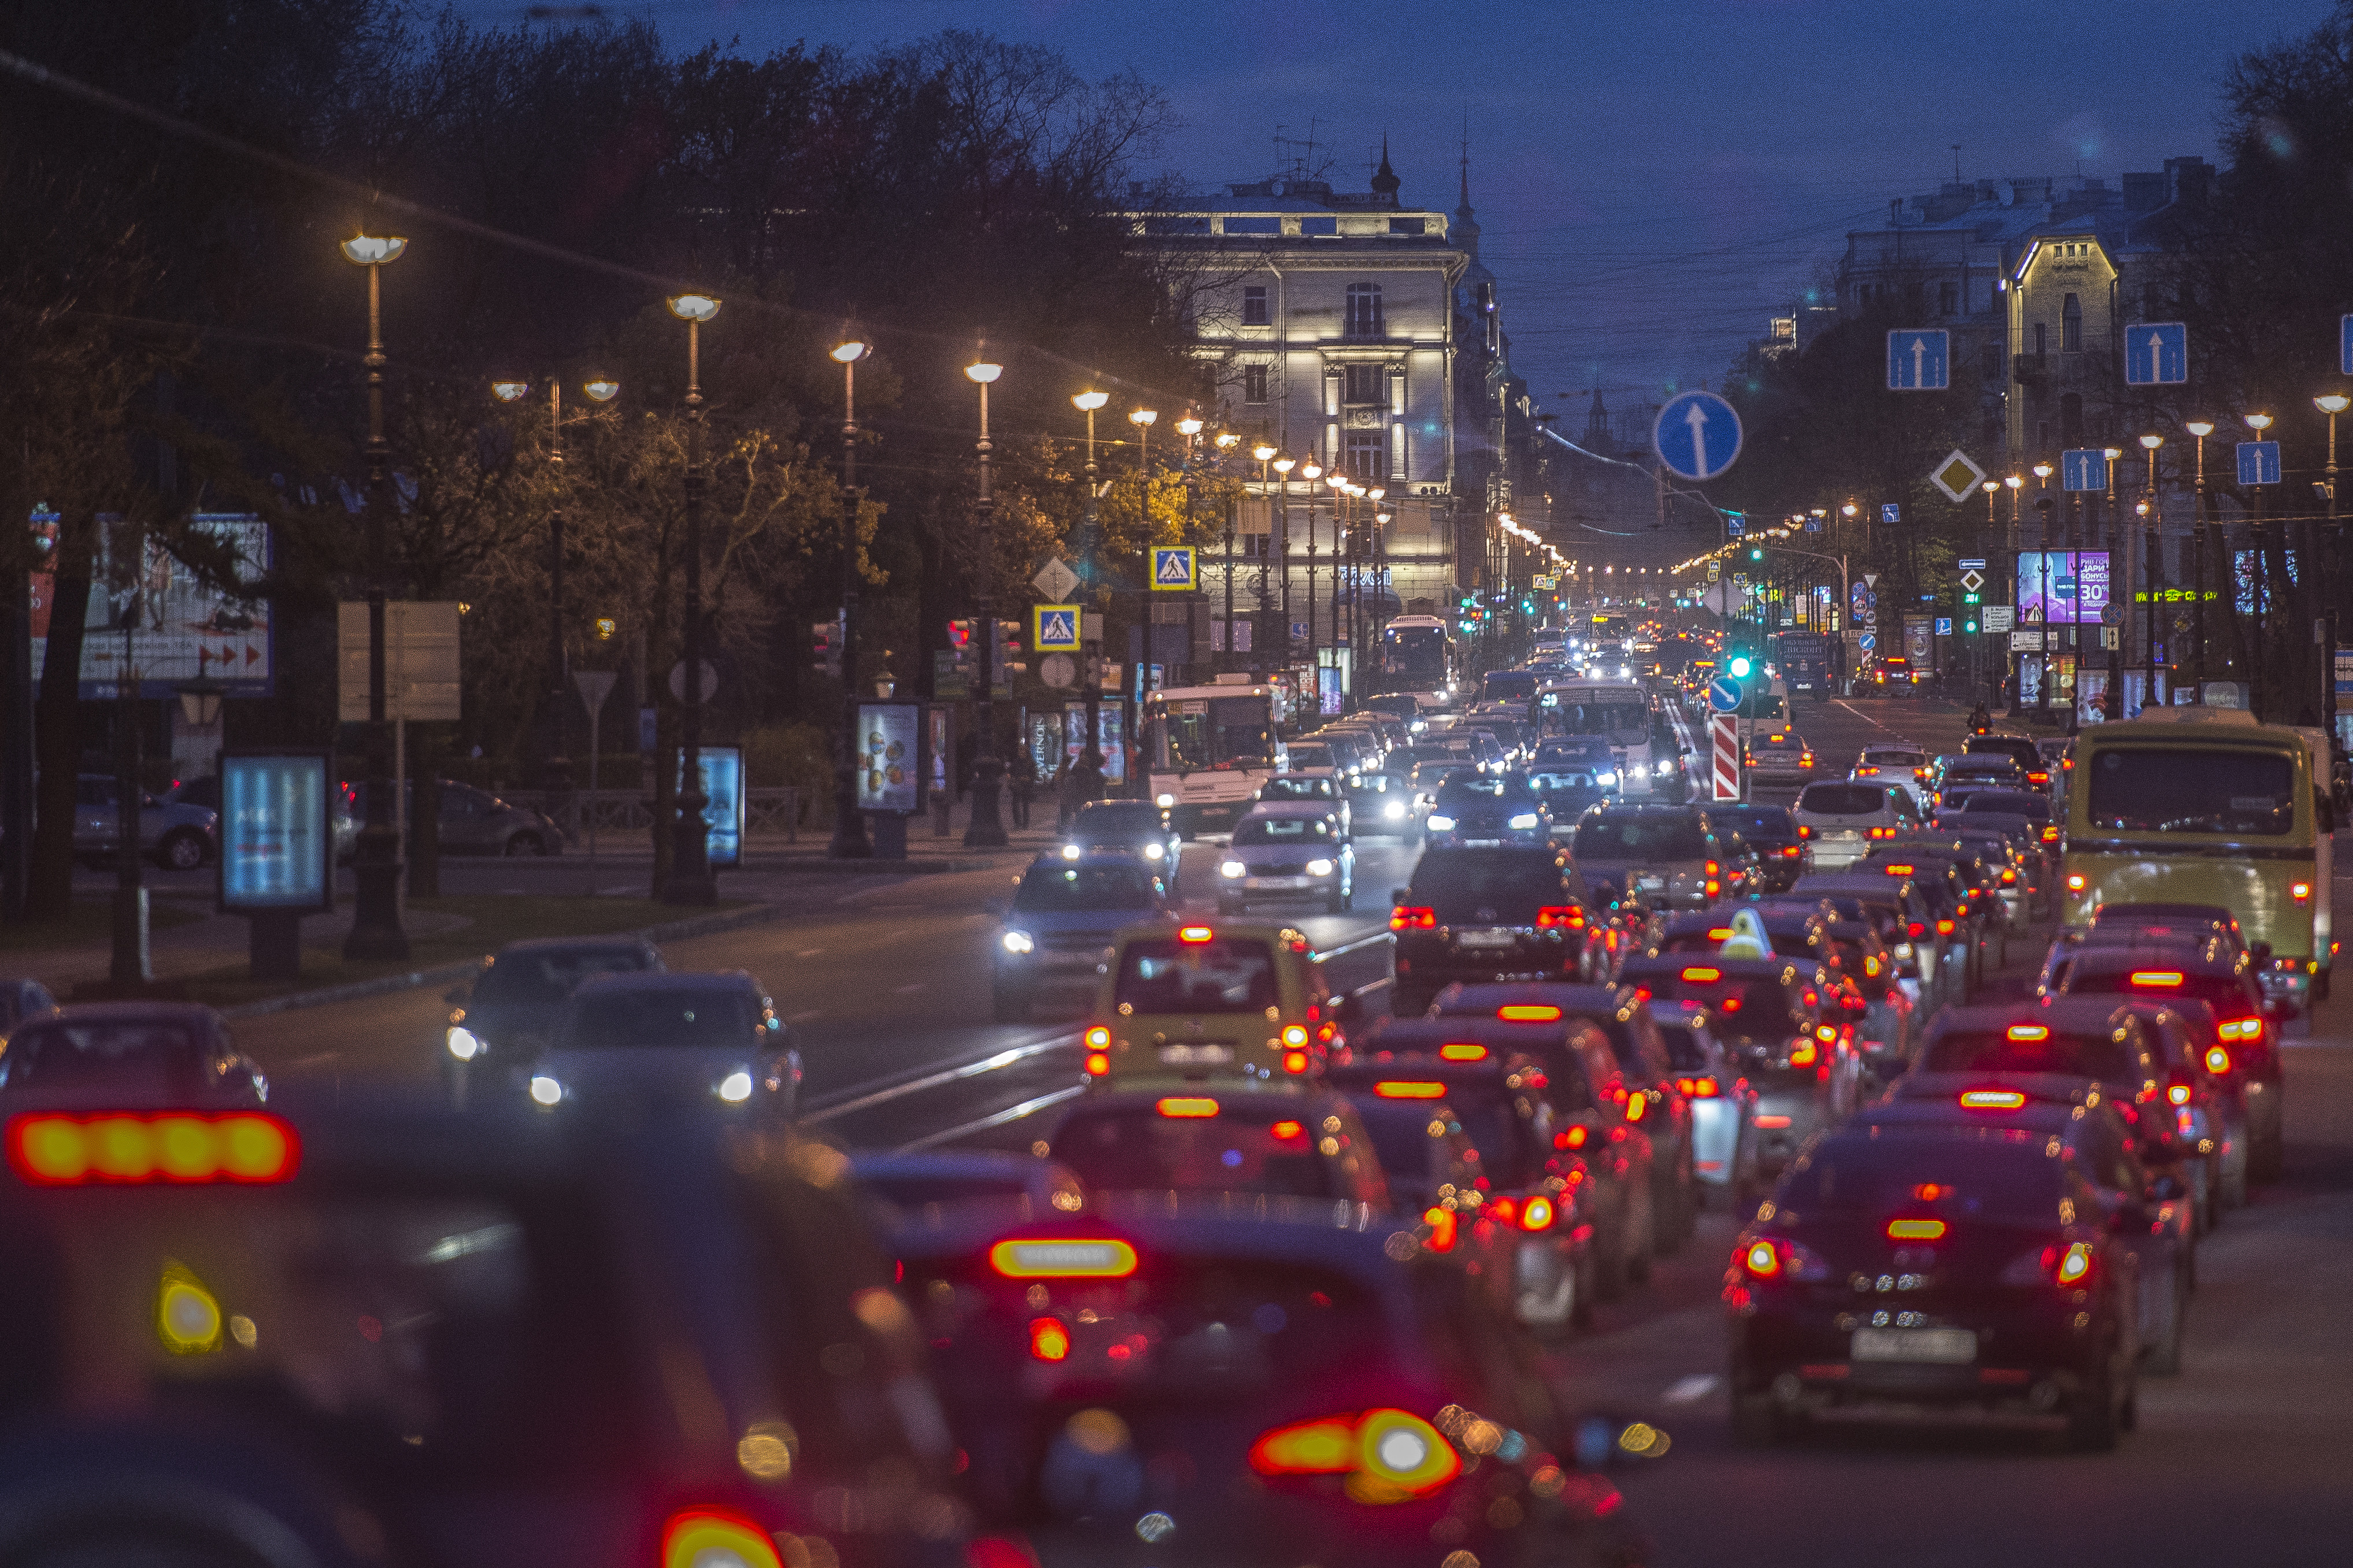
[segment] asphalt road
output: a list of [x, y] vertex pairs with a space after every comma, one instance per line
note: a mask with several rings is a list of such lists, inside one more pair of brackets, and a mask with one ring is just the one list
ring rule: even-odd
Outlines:
[[[1885, 1426], [1845, 1429], [1765, 1453], [1733, 1449], [1726, 1435], [1718, 1286], [1736, 1223], [1721, 1211], [1706, 1215], [1697, 1238], [1558, 1354], [1553, 1370], [1576, 1405], [1652, 1421], [1673, 1439], [1667, 1457], [1619, 1473], [1632, 1511], [1656, 1536], [1661, 1564], [1815, 1565], [1901, 1561], [1909, 1568], [2066, 1561], [2073, 1568], [2342, 1561], [2352, 1464], [2353, 1357], [2345, 1352], [2346, 1302], [2353, 1298], [2353, 1037], [2337, 1003], [2288, 1043], [2288, 1175], [2202, 1243], [2182, 1374], [2143, 1384], [2139, 1426], [2112, 1456], [2060, 1454], [2031, 1436]], [[747, 967], [766, 980], [797, 1032], [808, 1065], [804, 1110], [824, 1132], [853, 1145], [893, 1147], [954, 1142], [1022, 1148], [1046, 1135], [1074, 1083], [1077, 1002], [1017, 1027], [989, 1021], [987, 978], [994, 908], [1009, 894], [1009, 868], [913, 879], [796, 877], [786, 916], [770, 924], [670, 944], [665, 954], [677, 968]], [[428, 1079], [440, 1072], [444, 1005], [437, 989], [243, 1021], [237, 1037], [274, 1075]], [[1840, 774], [1862, 745], [1903, 738], [1937, 751], [1958, 748], [1963, 710], [1939, 702], [1836, 701], [1800, 709], [1797, 727]], [[1375, 840], [1359, 846], [1359, 914], [1300, 918], [1322, 944], [1379, 928], [1388, 889], [1408, 879], [1413, 852]], [[2041, 952], [2040, 934], [2010, 942], [2007, 986], [2030, 976]]]

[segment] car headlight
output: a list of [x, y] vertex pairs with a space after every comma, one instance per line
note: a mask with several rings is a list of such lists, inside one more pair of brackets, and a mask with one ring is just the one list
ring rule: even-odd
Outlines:
[[1034, 949], [1034, 939], [1029, 933], [1018, 930], [1007, 930], [1000, 938], [1002, 948], [1008, 952], [1018, 956], [1029, 954]]
[[1615, 771], [1603, 771], [1596, 774], [1596, 784], [1604, 786], [1615, 785], [1619, 781], [1619, 776]]
[[549, 1075], [533, 1075], [529, 1083], [530, 1097], [542, 1106], [554, 1106], [561, 1100], [564, 1095], [564, 1089], [560, 1081]]
[[715, 1087], [714, 1091], [718, 1098], [729, 1103], [740, 1103], [749, 1099], [753, 1090], [753, 1077], [748, 1069], [738, 1068], [726, 1075]]
[[1426, 825], [1430, 830], [1442, 832], [1453, 829], [1456, 825], [1456, 819], [1450, 816], [1432, 815], [1426, 819]]
[[450, 1054], [459, 1061], [470, 1061], [484, 1050], [483, 1043], [470, 1031], [461, 1026], [451, 1026], [447, 1033], [447, 1047]]
[[1231, 879], [1238, 879], [1247, 875], [1248, 867], [1244, 862], [1238, 860], [1227, 860], [1220, 863], [1219, 871], [1221, 876]]
[[1319, 858], [1306, 861], [1305, 869], [1310, 876], [1322, 877], [1331, 875], [1335, 868], [1335, 864], [1330, 858]]
[[1176, 797], [1173, 795], [1165, 793], [1155, 795], [1155, 805], [1163, 809], [1174, 806], [1176, 803]]
[[1406, 816], [1406, 808], [1403, 803], [1390, 800], [1384, 807], [1384, 817], [1389, 820], [1400, 820]]
[[1514, 829], [1531, 829], [1538, 825], [1538, 815], [1531, 813], [1525, 813], [1511, 816], [1507, 821], [1507, 826]]
[[1157, 842], [1145, 845], [1143, 852], [1146, 859], [1158, 860], [1166, 858], [1166, 848]]

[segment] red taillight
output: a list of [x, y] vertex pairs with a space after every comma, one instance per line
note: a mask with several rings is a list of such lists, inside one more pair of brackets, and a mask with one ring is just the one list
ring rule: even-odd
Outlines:
[[2177, 1107], [2188, 1106], [2193, 1092], [2190, 1085], [2181, 1082], [2174, 1082], [2168, 1085], [2167, 1097], [2169, 1103]]
[[280, 1117], [260, 1112], [185, 1113], [19, 1114], [7, 1124], [6, 1161], [21, 1179], [35, 1185], [145, 1183], [190, 1184], [218, 1183], [258, 1184], [290, 1181], [301, 1166], [301, 1141], [293, 1127]]
[[2021, 1024], [2009, 1026], [2004, 1033], [2009, 1040], [2018, 1042], [2042, 1042], [2050, 1039], [2051, 1031], [2048, 1026], [2037, 1025]]
[[2217, 1035], [2224, 1041], [2259, 1042], [2264, 1037], [2264, 1026], [2261, 1016], [2248, 1016], [2221, 1020], [2217, 1026]]
[[1562, 1009], [1556, 1005], [1504, 1005], [1497, 1010], [1498, 1020], [1515, 1022], [1546, 1022], [1557, 1021], [1563, 1016]]
[[1445, 1090], [1444, 1083], [1423, 1080], [1382, 1080], [1374, 1084], [1375, 1093], [1379, 1098], [1396, 1100], [1436, 1100], [1443, 1097]]
[[1950, 919], [1940, 919], [1936, 923], [1936, 930], [1940, 935], [1947, 935], [1952, 933], [1955, 929], [1955, 921]]
[[1719, 1096], [1720, 1089], [1717, 1080], [1712, 1076], [1677, 1079], [1677, 1089], [1688, 1099], [1712, 1099]]
[[1304, 1075], [1309, 1070], [1310, 1061], [1309, 1054], [1305, 1050], [1293, 1049], [1283, 1052], [1282, 1063], [1282, 1069], [1287, 1075], [1297, 1076]]
[[1799, 824], [1798, 829], [1799, 836], [1801, 840], [1810, 838], [1812, 835], [1812, 829], [1809, 825]]
[[1720, 868], [1717, 861], [1710, 860], [1705, 863], [1704, 873], [1707, 877], [1717, 877], [1720, 873]]
[[1305, 1130], [1301, 1121], [1284, 1120], [1272, 1123], [1270, 1128], [1270, 1136], [1279, 1142], [1288, 1142], [1303, 1138]]
[[1740, 1265], [1751, 1278], [1761, 1279], [1775, 1279], [1783, 1272], [1784, 1261], [1781, 1249], [1769, 1240], [1759, 1240], [1747, 1246], [1740, 1255]]
[[1757, 1128], [1767, 1130], [1778, 1130], [1789, 1128], [1793, 1120], [1787, 1114], [1768, 1113], [1757, 1115], [1752, 1121]]
[[2220, 1046], [2209, 1047], [2205, 1055], [2205, 1065], [2210, 1073], [2218, 1077], [2227, 1075], [2231, 1068], [2232, 1059], [2228, 1051]]
[[1072, 1344], [1068, 1331], [1059, 1320], [1051, 1317], [1040, 1317], [1030, 1321], [1029, 1328], [1030, 1352], [1034, 1360], [1056, 1363], [1067, 1360]]
[[1582, 1125], [1574, 1125], [1556, 1134], [1554, 1141], [1555, 1148], [1574, 1151], [1584, 1147], [1588, 1139], [1588, 1130]]
[[1881, 770], [1878, 766], [1862, 766], [1855, 769], [1853, 776], [1858, 777], [1874, 776], [1880, 773]]
[[1890, 1241], [1932, 1241], [1944, 1239], [1948, 1227], [1944, 1220], [1930, 1218], [1897, 1218], [1890, 1221], [1885, 1227], [1885, 1235]]
[[1177, 933], [1180, 942], [1190, 944], [1206, 943], [1213, 940], [1214, 933], [1212, 928], [1196, 925], [1181, 926]]
[[2298, 881], [2291, 884], [2289, 889], [2293, 900], [2299, 903], [2306, 901], [2310, 899], [2312, 890], [2310, 882]]
[[1097, 1051], [1088, 1053], [1084, 1059], [1083, 1069], [1087, 1077], [1103, 1077], [1108, 1075], [1109, 1060], [1107, 1053]]
[[1926, 932], [1926, 927], [1923, 922], [1912, 921], [1907, 924], [1907, 933], [1910, 938], [1916, 939], [1922, 937]]
[[2082, 892], [2086, 887], [2086, 876], [2081, 873], [2071, 873], [2065, 877], [2065, 886], [2070, 892]]
[[684, 1510], [672, 1515], [664, 1526], [661, 1546], [662, 1568], [714, 1568], [723, 1563], [729, 1568], [780, 1568], [779, 1555], [771, 1538], [753, 1522], [731, 1511], [702, 1508]]
[[1087, 1049], [1098, 1051], [1108, 1050], [1112, 1043], [1111, 1032], [1107, 1026], [1095, 1026], [1089, 1028], [1085, 1033], [1083, 1042]]
[[1718, 968], [1707, 966], [1693, 966], [1684, 968], [1681, 973], [1681, 980], [1693, 983], [1713, 983], [1722, 980], [1722, 972]]
[[1637, 1092], [1630, 1095], [1626, 1102], [1625, 1118], [1630, 1122], [1640, 1122], [1647, 1115], [1648, 1100], [1646, 1094]]
[[1529, 1196], [1521, 1206], [1518, 1223], [1522, 1230], [1532, 1233], [1550, 1228], [1556, 1216], [1556, 1208], [1551, 1197], [1539, 1194]]
[[2042, 829], [2041, 836], [2042, 841], [2046, 843], [2058, 841], [2060, 829], [2055, 826], [2047, 826]]
[[1915, 874], [1915, 866], [1908, 864], [1891, 864], [1883, 866], [1884, 873], [1891, 877], [1909, 877]]
[[1389, 924], [1392, 930], [1434, 929], [1437, 923], [1433, 907], [1398, 906], [1392, 909]]
[[1489, 1055], [1488, 1047], [1472, 1042], [1447, 1042], [1441, 1044], [1439, 1054], [1442, 1059], [1451, 1061], [1475, 1062], [1486, 1060]]
[[1811, 1037], [1802, 1037], [1793, 1043], [1789, 1058], [1790, 1067], [1802, 1068], [1814, 1066], [1819, 1061], [1819, 1047]]
[[1434, 1206], [1425, 1211], [1422, 1218], [1429, 1234], [1422, 1244], [1427, 1250], [1440, 1253], [1450, 1252], [1454, 1245], [1457, 1233], [1457, 1220], [1453, 1211], [1440, 1206]]
[[1124, 1279], [1135, 1273], [1139, 1262], [1134, 1246], [1121, 1239], [1016, 1238], [1000, 1241], [991, 1247], [988, 1256], [992, 1269], [1005, 1279]]
[[2095, 1268], [2095, 1256], [2089, 1244], [2074, 1241], [2063, 1249], [2055, 1247], [2046, 1248], [2043, 1256], [2044, 1265], [2055, 1283], [2063, 1287], [2084, 1287], [2091, 1284]]
[[1783, 858], [1798, 858], [1801, 852], [1799, 847], [1792, 845], [1781, 847], [1780, 853]]
[[1582, 929], [1586, 923], [1585, 912], [1580, 906], [1540, 907], [1536, 914], [1536, 924], [1539, 929]]
[[1221, 1107], [1216, 1099], [1205, 1097], [1166, 1097], [1156, 1100], [1155, 1109], [1160, 1117], [1176, 1119], [1206, 1119], [1218, 1117]]
[[1252, 1447], [1248, 1457], [1253, 1469], [1267, 1476], [1345, 1473], [1355, 1468], [1356, 1451], [1354, 1422], [1346, 1417], [1299, 1423], [1264, 1433]]
[[2018, 1091], [1980, 1089], [1963, 1091], [1958, 1098], [1958, 1104], [1965, 1109], [1980, 1110], [2021, 1110], [2026, 1103], [2026, 1095]]
[[1391, 1505], [1427, 1496], [1443, 1488], [1461, 1472], [1461, 1457], [1437, 1427], [1407, 1411], [1377, 1408], [1360, 1415], [1292, 1425], [1264, 1433], [1252, 1446], [1248, 1458], [1253, 1469], [1264, 1476], [1346, 1474], [1346, 1490], [1353, 1501]]
[[2136, 987], [2177, 988], [2184, 984], [2185, 976], [2181, 972], [2140, 971], [2130, 973], [2130, 984]]
[[2041, 773], [2029, 773], [2028, 779], [2030, 784], [2039, 785], [2047, 785], [2051, 777], [2047, 772]]

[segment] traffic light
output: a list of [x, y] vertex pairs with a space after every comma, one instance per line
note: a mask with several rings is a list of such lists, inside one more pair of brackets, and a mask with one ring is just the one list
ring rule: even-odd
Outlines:
[[1754, 667], [1752, 659], [1746, 654], [1736, 654], [1726, 662], [1726, 670], [1734, 679], [1746, 679], [1751, 673]]
[[1752, 548], [1749, 552], [1749, 559], [1753, 562], [1763, 560], [1763, 551], [1758, 548]]
[[839, 638], [839, 626], [838, 621], [830, 619], [813, 623], [814, 670], [838, 679], [842, 674], [841, 647]]

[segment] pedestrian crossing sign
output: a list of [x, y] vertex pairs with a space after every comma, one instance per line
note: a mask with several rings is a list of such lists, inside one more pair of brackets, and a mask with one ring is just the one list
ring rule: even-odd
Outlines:
[[1040, 654], [1058, 650], [1074, 652], [1080, 649], [1080, 608], [1074, 605], [1039, 605], [1033, 607], [1033, 649]]
[[1152, 552], [1153, 568], [1152, 588], [1155, 591], [1189, 592], [1198, 586], [1196, 572], [1196, 551], [1190, 547], [1154, 547]]

